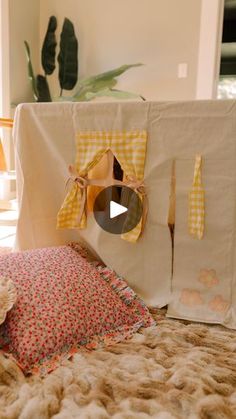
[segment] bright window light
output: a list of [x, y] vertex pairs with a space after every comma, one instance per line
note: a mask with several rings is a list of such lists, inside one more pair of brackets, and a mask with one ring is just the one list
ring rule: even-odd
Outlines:
[[220, 78], [218, 86], [218, 99], [235, 99], [236, 97], [236, 75], [234, 76], [229, 76]]

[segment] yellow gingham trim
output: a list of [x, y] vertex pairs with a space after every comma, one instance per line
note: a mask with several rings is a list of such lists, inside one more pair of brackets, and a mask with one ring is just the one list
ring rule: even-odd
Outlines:
[[[139, 182], [143, 180], [146, 154], [147, 132], [145, 130], [119, 131], [103, 131], [79, 131], [76, 138], [76, 145], [77, 149], [75, 165], [78, 176], [84, 177], [100, 160], [107, 151], [110, 149], [119, 162], [124, 172], [124, 176], [136, 178]], [[78, 213], [80, 210], [81, 192], [78, 186], [74, 185], [68, 194], [58, 214], [57, 223], [57, 228], [84, 228], [86, 225], [86, 217], [84, 213], [80, 224], [78, 221]], [[126, 240], [132, 242], [136, 242], [141, 232], [142, 223], [140, 222], [134, 229], [127, 233], [121, 236]]]
[[[146, 155], [146, 151], [147, 131], [134, 130], [130, 131], [122, 130], [124, 131], [94, 131], [78, 132], [77, 137], [77, 145], [76, 166], [77, 170], [84, 166], [86, 162], [90, 162], [86, 169], [88, 170], [98, 162], [104, 153], [110, 149], [116, 157], [121, 165], [124, 171], [128, 176], [132, 171], [133, 176], [134, 164], [135, 166], [136, 176], [138, 179], [143, 177], [145, 159]], [[94, 165], [95, 158], [96, 160]]]
[[205, 206], [205, 194], [202, 186], [201, 175], [202, 157], [198, 154], [195, 159], [194, 177], [193, 182], [192, 188], [189, 194], [189, 216], [188, 221], [189, 229], [189, 233], [196, 238], [201, 239], [203, 238], [204, 230]]

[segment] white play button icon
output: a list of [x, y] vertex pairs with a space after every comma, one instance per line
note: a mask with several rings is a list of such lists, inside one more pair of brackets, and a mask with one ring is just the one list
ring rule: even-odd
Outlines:
[[110, 218], [112, 219], [128, 211], [128, 207], [127, 209], [126, 207], [121, 205], [114, 201], [110, 201]]
[[98, 225], [105, 231], [112, 234], [124, 234], [134, 229], [141, 219], [143, 211], [142, 201], [137, 193], [130, 187], [113, 185], [103, 189], [101, 191], [96, 197], [93, 208], [94, 217]]

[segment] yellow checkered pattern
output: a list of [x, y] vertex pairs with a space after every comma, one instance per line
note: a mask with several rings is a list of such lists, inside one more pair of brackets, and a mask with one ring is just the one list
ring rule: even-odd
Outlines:
[[205, 205], [205, 195], [204, 190], [202, 186], [201, 175], [202, 161], [202, 157], [198, 154], [195, 159], [194, 177], [193, 182], [192, 188], [189, 194], [189, 217], [188, 221], [189, 229], [189, 233], [194, 237], [199, 239], [203, 239], [204, 229]]
[[[126, 190], [124, 190], [122, 194], [121, 200], [121, 204], [125, 206], [128, 206], [129, 210], [127, 214], [127, 217], [123, 227], [123, 230], [128, 230], [127, 226], [132, 225], [134, 225], [137, 220], [137, 214], [139, 214], [139, 210], [138, 205], [140, 205], [135, 195], [132, 196], [130, 201], [127, 205], [125, 196], [126, 194]], [[135, 243], [142, 230], [142, 219], [141, 219], [134, 229], [131, 230], [126, 233], [123, 233], [121, 237], [126, 240], [130, 242]], [[137, 194], [143, 203], [143, 198], [141, 194], [136, 191]]]
[[[87, 177], [88, 173], [101, 159], [104, 154], [109, 150], [114, 154], [123, 169], [124, 177], [130, 177], [139, 181], [143, 181], [146, 154], [147, 134], [146, 130], [139, 130], [125, 131], [127, 130], [105, 131], [79, 131], [76, 138], [76, 154], [75, 165], [78, 176]], [[79, 223], [78, 220], [78, 213], [80, 212], [82, 192], [79, 186], [74, 182], [72, 187], [66, 197], [58, 214], [57, 223], [58, 228], [86, 228], [86, 214], [84, 213]], [[121, 237], [124, 239], [131, 242], [136, 242], [141, 232], [142, 221], [132, 230]]]

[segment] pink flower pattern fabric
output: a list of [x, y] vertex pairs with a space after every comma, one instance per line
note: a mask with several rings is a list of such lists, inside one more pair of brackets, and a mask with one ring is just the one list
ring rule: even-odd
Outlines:
[[5, 276], [12, 280], [17, 290], [17, 300], [14, 306], [7, 316], [5, 323], [0, 326], [0, 346], [8, 352], [12, 354], [25, 373], [39, 373], [43, 375], [56, 368], [64, 359], [68, 359], [83, 346], [89, 349], [95, 349], [101, 346], [113, 344], [132, 336], [142, 326], [146, 327], [156, 324], [146, 306], [128, 286], [122, 278], [117, 277], [113, 271], [101, 265], [97, 266], [87, 260], [86, 256], [78, 245], [47, 248], [8, 254], [0, 257], [0, 274]]

